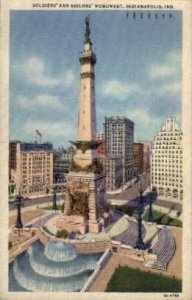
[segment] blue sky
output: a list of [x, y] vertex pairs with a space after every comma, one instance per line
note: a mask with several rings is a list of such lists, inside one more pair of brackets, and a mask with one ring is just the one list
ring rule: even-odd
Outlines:
[[134, 121], [135, 125], [135, 142], [139, 139], [148, 139], [152, 140], [155, 134], [160, 128], [166, 117], [175, 115], [180, 122], [181, 118], [181, 66], [182, 44], [182, 14], [178, 11], [172, 11], [172, 18], [167, 11], [162, 19], [162, 11], [158, 11], [158, 16], [156, 20], [152, 11], [150, 20], [146, 17], [148, 12], [144, 12], [144, 17], [140, 20], [138, 11], [135, 19], [127, 16], [125, 11], [72, 11], [12, 11], [10, 21], [10, 139], [17, 139], [29, 141], [35, 140], [35, 128], [43, 134], [43, 140], [52, 142], [56, 146], [67, 146], [69, 140], [76, 140], [79, 93], [79, 53], [83, 50], [84, 28], [84, 17], [90, 13], [91, 19], [91, 38], [93, 45], [93, 49], [97, 57], [97, 63], [95, 67], [96, 83], [96, 99], [97, 127], [98, 131], [103, 131], [104, 116], [124, 116]]

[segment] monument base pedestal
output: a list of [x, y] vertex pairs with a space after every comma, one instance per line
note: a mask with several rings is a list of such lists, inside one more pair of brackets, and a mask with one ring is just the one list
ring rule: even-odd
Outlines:
[[100, 232], [102, 227], [100, 223], [98, 221], [92, 222], [94, 221], [89, 221], [88, 224], [88, 229], [90, 233], [99, 233]]
[[69, 233], [72, 232], [79, 232], [82, 234], [84, 234], [88, 232], [94, 233], [98, 233], [100, 232], [102, 228], [102, 224], [100, 224], [99, 220], [91, 221], [93, 220], [85, 220], [87, 219], [83, 216], [75, 215], [69, 215], [71, 216], [64, 215], [57, 220], [56, 225], [59, 230], [63, 230], [64, 229], [68, 231]]
[[84, 216], [75, 215], [71, 215], [69, 216], [65, 215], [63, 216], [57, 220], [56, 225], [58, 228], [58, 229], [62, 230], [64, 229], [68, 231], [69, 233], [72, 232], [80, 232], [81, 234], [85, 234], [88, 230], [88, 225], [87, 221]]
[[101, 217], [102, 213], [105, 209], [106, 204], [105, 181], [105, 174], [102, 172], [97, 174], [92, 172], [77, 172], [71, 171], [66, 175], [67, 187], [67, 191], [65, 197], [65, 203], [63, 216], [60, 218], [60, 222], [58, 222], [58, 227], [65, 229], [70, 232], [73, 231], [78, 231], [83, 234], [87, 232], [93, 233], [97, 233], [102, 230]]

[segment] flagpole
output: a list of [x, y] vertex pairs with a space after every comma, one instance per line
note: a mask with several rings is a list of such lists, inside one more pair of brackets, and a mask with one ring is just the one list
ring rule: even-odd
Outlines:
[[37, 128], [35, 131], [39, 138], [38, 140], [40, 144], [41, 142], [42, 144], [42, 135]]

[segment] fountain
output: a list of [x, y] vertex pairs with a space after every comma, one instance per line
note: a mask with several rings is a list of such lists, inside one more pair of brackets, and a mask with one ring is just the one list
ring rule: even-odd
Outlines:
[[94, 270], [97, 262], [102, 254], [100, 253], [95, 254], [79, 255], [76, 251], [75, 246], [64, 242], [51, 242], [44, 246], [39, 240], [29, 247], [27, 251], [21, 254], [10, 264], [9, 271], [9, 291], [48, 291], [46, 292], [54, 291], [79, 292]]
[[77, 257], [77, 253], [73, 245], [68, 244], [68, 245], [62, 242], [51, 242], [46, 245], [44, 253], [47, 258], [54, 261], [67, 261], [75, 259]]

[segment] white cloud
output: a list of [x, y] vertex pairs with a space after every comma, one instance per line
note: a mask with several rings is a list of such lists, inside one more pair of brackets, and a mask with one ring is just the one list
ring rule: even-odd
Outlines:
[[42, 60], [40, 58], [36, 57], [32, 57], [25, 61], [25, 63], [20, 67], [27, 73], [29, 71], [31, 71], [33, 73], [38, 73], [36, 74], [44, 72], [44, 64]]
[[59, 98], [60, 97], [47, 95], [46, 94], [44, 95], [39, 95], [33, 98], [29, 98], [21, 96], [17, 98], [17, 104], [22, 107], [24, 108], [28, 108], [37, 107], [37, 108], [42, 107], [46, 107], [58, 109], [59, 108], [64, 108], [63, 104]]
[[149, 88], [143, 89], [142, 96], [149, 99], [149, 101], [151, 97], [155, 98], [156, 97], [161, 97], [163, 96], [167, 98], [168, 100], [170, 97], [177, 96], [177, 100], [181, 94], [181, 90], [182, 82], [178, 81], [173, 81], [173, 80], [171, 81], [164, 81], [161, 83], [156, 85], [152, 85], [150, 84]]
[[176, 68], [172, 66], [166, 65], [161, 65], [155, 64], [157, 65], [152, 65], [149, 71], [149, 77], [152, 79], [162, 78], [174, 75], [176, 74]]
[[71, 87], [74, 81], [75, 81], [75, 77], [73, 72], [70, 70], [68, 70], [65, 74], [64, 79], [64, 83], [65, 87]]
[[182, 55], [181, 57], [181, 52], [177, 51], [173, 51], [169, 53], [168, 56], [168, 62], [172, 64], [172, 63], [175, 64], [181, 64], [181, 59]]
[[142, 124], [146, 126], [146, 125], [159, 124], [159, 120], [151, 116], [147, 110], [141, 109], [136, 109], [138, 110], [127, 111], [127, 117], [131, 120], [136, 124], [138, 124], [136, 123]]
[[109, 96], [115, 98], [113, 97], [120, 99], [126, 99], [126, 97], [132, 94], [141, 92], [140, 87], [136, 84], [127, 83], [119, 80], [113, 79], [115, 80], [110, 80], [106, 82], [103, 84], [102, 93], [105, 96]]
[[162, 122], [161, 116], [160, 115], [155, 117], [150, 114], [147, 110], [143, 109], [138, 109], [136, 110], [130, 111], [126, 111], [128, 112], [124, 115], [134, 122], [134, 140], [136, 141], [140, 139], [143, 139], [143, 136], [145, 136], [149, 133], [150, 133], [150, 137], [147, 138], [153, 139], [153, 138], [157, 131], [161, 128]]
[[147, 91], [146, 89], [145, 94], [145, 96], [150, 97], [159, 97], [163, 96], [169, 99], [169, 97], [177, 96], [177, 100], [181, 92], [181, 82], [177, 81], [173, 82], [166, 82], [153, 87]]
[[62, 79], [59, 77], [52, 77], [47, 75], [46, 72], [46, 66], [43, 60], [38, 57], [30, 57], [25, 61], [21, 64], [16, 65], [13, 69], [14, 72], [17, 72], [17, 74], [21, 74], [21, 76], [23, 76], [25, 80], [27, 80], [33, 84], [34, 84], [41, 87], [46, 87], [51, 88], [59, 86], [63, 86], [67, 88], [71, 86], [75, 79], [75, 77], [72, 70], [66, 70], [66, 72], [62, 75]]
[[179, 74], [179, 69], [181, 65], [181, 53], [177, 51], [171, 51], [167, 56], [167, 58], [165, 62], [161, 64], [152, 64], [148, 71], [148, 75], [150, 79], [154, 79], [163, 78], [167, 79], [169, 76], [170, 78], [172, 77]]
[[168, 98], [174, 95], [178, 95], [181, 91], [181, 82], [177, 81], [164, 82], [158, 85], [154, 85], [154, 86], [150, 84], [150, 86], [147, 90], [147, 88], [140, 87], [139, 85], [135, 84], [127, 84], [123, 82], [116, 80], [110, 80], [103, 85], [102, 94], [102, 95], [110, 97], [112, 99], [116, 98], [119, 100], [127, 100], [128, 96], [136, 94], [142, 95], [142, 97], [149, 97], [147, 98], [154, 97], [165, 96]]
[[169, 84], [160, 85], [159, 88], [159, 90], [161, 94], [166, 93], [172, 94], [176, 94], [180, 92], [181, 92], [181, 82], [173, 82]]
[[36, 85], [43, 87], [49, 87], [51, 88], [59, 85], [60, 84], [60, 80], [56, 78], [50, 77], [45, 74], [46, 72], [46, 68], [44, 62], [40, 58], [36, 57], [31, 57], [23, 63], [20, 67], [20, 69], [24, 76], [26, 76], [26, 79]]

